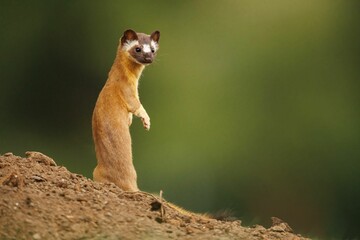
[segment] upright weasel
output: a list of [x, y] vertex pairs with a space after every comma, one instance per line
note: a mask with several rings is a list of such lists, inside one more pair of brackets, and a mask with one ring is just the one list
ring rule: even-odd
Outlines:
[[145, 66], [152, 63], [156, 55], [159, 45], [160, 31], [155, 31], [150, 35], [138, 33], [130, 29], [125, 31], [120, 40], [116, 57], [108, 76], [107, 82], [100, 93], [93, 113], [92, 124], [92, 128], [96, 154], [98, 163], [93, 172], [93, 177], [95, 181], [104, 182], [112, 182], [125, 191], [138, 191], [137, 180], [137, 175], [133, 164], [132, 155], [131, 138], [129, 128], [132, 122], [132, 118], [133, 114], [141, 119], [145, 130], [150, 130], [150, 118], [139, 100], [138, 87], [138, 81]]

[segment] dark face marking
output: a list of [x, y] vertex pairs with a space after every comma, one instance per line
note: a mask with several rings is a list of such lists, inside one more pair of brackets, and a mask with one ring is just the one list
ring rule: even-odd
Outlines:
[[158, 47], [158, 44], [149, 37], [151, 36], [141, 33], [137, 33], [138, 39], [138, 43], [129, 50], [130, 55], [138, 62], [142, 64], [149, 64], [153, 62], [156, 55], [156, 51]]
[[123, 47], [130, 55], [135, 61], [141, 64], [147, 65], [153, 62], [155, 57], [156, 57], [156, 53], [158, 49], [158, 43], [160, 36], [160, 32], [158, 31], [153, 32], [150, 36], [142, 33], [136, 33], [131, 30], [124, 31], [124, 35], [121, 40]]

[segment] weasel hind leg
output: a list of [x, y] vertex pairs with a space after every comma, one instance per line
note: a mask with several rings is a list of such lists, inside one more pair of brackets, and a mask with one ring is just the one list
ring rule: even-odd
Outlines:
[[136, 183], [136, 180], [131, 182], [127, 181], [123, 181], [123, 179], [115, 179], [111, 178], [111, 175], [106, 173], [107, 172], [98, 165], [97, 165], [94, 170], [93, 173], [93, 180], [97, 182], [106, 183], [113, 183], [119, 187], [124, 191], [128, 191], [133, 192], [139, 191], [138, 187]]

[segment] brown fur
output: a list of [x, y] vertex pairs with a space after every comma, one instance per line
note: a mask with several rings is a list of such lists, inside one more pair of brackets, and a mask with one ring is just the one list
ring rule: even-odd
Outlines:
[[147, 130], [150, 128], [150, 119], [139, 99], [138, 90], [138, 81], [145, 66], [131, 58], [129, 52], [123, 50], [122, 46], [126, 40], [126, 34], [130, 31], [132, 39], [134, 36], [132, 30], [126, 30], [121, 40], [118, 49], [116, 58], [108, 76], [108, 80], [100, 93], [93, 113], [92, 124], [93, 135], [97, 160], [98, 164], [94, 170], [93, 175], [95, 181], [104, 182], [112, 182], [121, 188], [126, 191], [138, 191], [137, 181], [137, 177], [132, 158], [132, 153], [131, 138], [129, 129], [132, 119], [132, 113], [141, 118], [144, 126]]

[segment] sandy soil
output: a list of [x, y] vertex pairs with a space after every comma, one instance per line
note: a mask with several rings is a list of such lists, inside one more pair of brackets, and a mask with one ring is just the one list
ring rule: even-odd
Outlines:
[[221, 221], [197, 214], [187, 213], [175, 207], [159, 197], [143, 192], [130, 193], [123, 191], [114, 185], [97, 183], [81, 175], [69, 172], [64, 166], [56, 166], [55, 161], [40, 153], [27, 151], [25, 159], [9, 153], [0, 156], [0, 239], [132, 239], [207, 239], [245, 239], [249, 240], [262, 239], [307, 239], [293, 233], [290, 227], [285, 222], [273, 217], [273, 226], [267, 229], [261, 226], [243, 227], [239, 220], [231, 221]]

